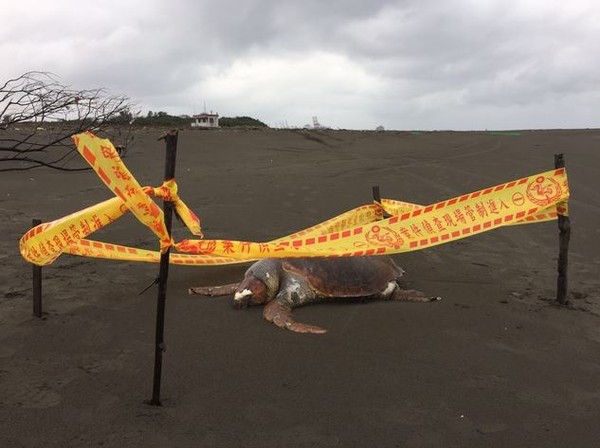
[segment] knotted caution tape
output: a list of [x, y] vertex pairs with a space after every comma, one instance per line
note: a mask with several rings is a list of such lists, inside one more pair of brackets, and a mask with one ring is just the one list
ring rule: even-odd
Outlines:
[[[20, 252], [26, 260], [38, 265], [48, 265], [63, 253], [91, 257], [133, 261], [160, 262], [160, 252], [89, 240], [85, 238], [130, 211], [158, 237], [161, 251], [171, 247], [176, 250], [170, 253], [170, 263], [187, 265], [232, 264], [269, 257], [327, 257], [393, 254], [422, 249], [457, 240], [504, 226], [556, 220], [557, 214], [566, 215], [569, 190], [565, 168], [548, 171], [481, 190], [426, 206], [383, 198], [381, 202], [361, 206], [299, 232], [267, 242], [203, 239], [190, 239], [176, 242], [167, 234], [162, 211], [150, 197], [154, 196], [174, 202], [176, 211], [192, 234], [203, 237], [198, 218], [179, 197], [175, 180], [169, 180], [159, 187], [142, 187], [123, 163], [111, 142], [87, 132], [73, 137], [77, 149], [116, 197], [54, 221], [42, 224], [30, 230], [20, 239]], [[384, 211], [392, 217], [382, 220]]]

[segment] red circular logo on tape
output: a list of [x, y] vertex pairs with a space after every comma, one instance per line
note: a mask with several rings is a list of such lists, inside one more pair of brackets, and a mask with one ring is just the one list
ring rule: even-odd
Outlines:
[[386, 246], [394, 249], [398, 249], [402, 246], [404, 242], [401, 236], [396, 232], [389, 227], [381, 227], [378, 225], [374, 225], [371, 230], [366, 233], [365, 238], [368, 243], [377, 245], [382, 246]]
[[528, 199], [540, 206], [546, 206], [557, 200], [562, 195], [562, 190], [558, 182], [554, 179], [543, 176], [538, 176], [535, 180], [528, 185], [526, 192]]

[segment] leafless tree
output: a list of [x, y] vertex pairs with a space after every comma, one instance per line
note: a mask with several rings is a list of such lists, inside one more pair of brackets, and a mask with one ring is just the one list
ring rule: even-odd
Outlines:
[[28, 170], [34, 168], [44, 166], [60, 170], [73, 171], [88, 169], [79, 157], [70, 137], [74, 134], [88, 130], [110, 138], [120, 151], [124, 151], [132, 141], [131, 126], [134, 117], [131, 111], [132, 104], [127, 96], [109, 96], [104, 89], [76, 90], [62, 84], [52, 74], [44, 72], [27, 72], [0, 85], [0, 163], [0, 171]]

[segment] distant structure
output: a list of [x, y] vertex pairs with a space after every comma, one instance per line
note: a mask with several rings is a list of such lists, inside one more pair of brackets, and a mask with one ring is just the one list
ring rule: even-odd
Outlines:
[[312, 119], [313, 123], [312, 127], [310, 124], [306, 124], [304, 127], [304, 129], [329, 129], [329, 128], [320, 124], [317, 116], [313, 116]]
[[376, 127], [376, 131], [380, 132], [385, 131], [385, 130], [384, 126], [381, 125]]
[[193, 120], [190, 127], [213, 128], [219, 128], [219, 117], [218, 113], [214, 113], [211, 111], [210, 113], [204, 112], [192, 116]]

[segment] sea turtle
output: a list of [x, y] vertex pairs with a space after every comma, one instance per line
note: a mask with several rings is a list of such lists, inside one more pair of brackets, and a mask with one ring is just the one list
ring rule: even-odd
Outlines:
[[326, 333], [325, 329], [312, 325], [300, 323], [294, 320], [291, 310], [297, 307], [329, 299], [351, 299], [365, 300], [376, 299], [423, 302], [441, 300], [441, 297], [428, 297], [420, 291], [403, 289], [397, 284], [405, 272], [389, 257], [383, 256], [368, 257], [314, 258], [266, 258], [255, 263], [245, 272], [245, 278], [239, 283], [221, 286], [189, 288], [189, 293], [210, 296], [234, 295], [233, 306], [239, 310], [250, 305], [264, 304], [263, 318], [281, 328], [301, 333]]

